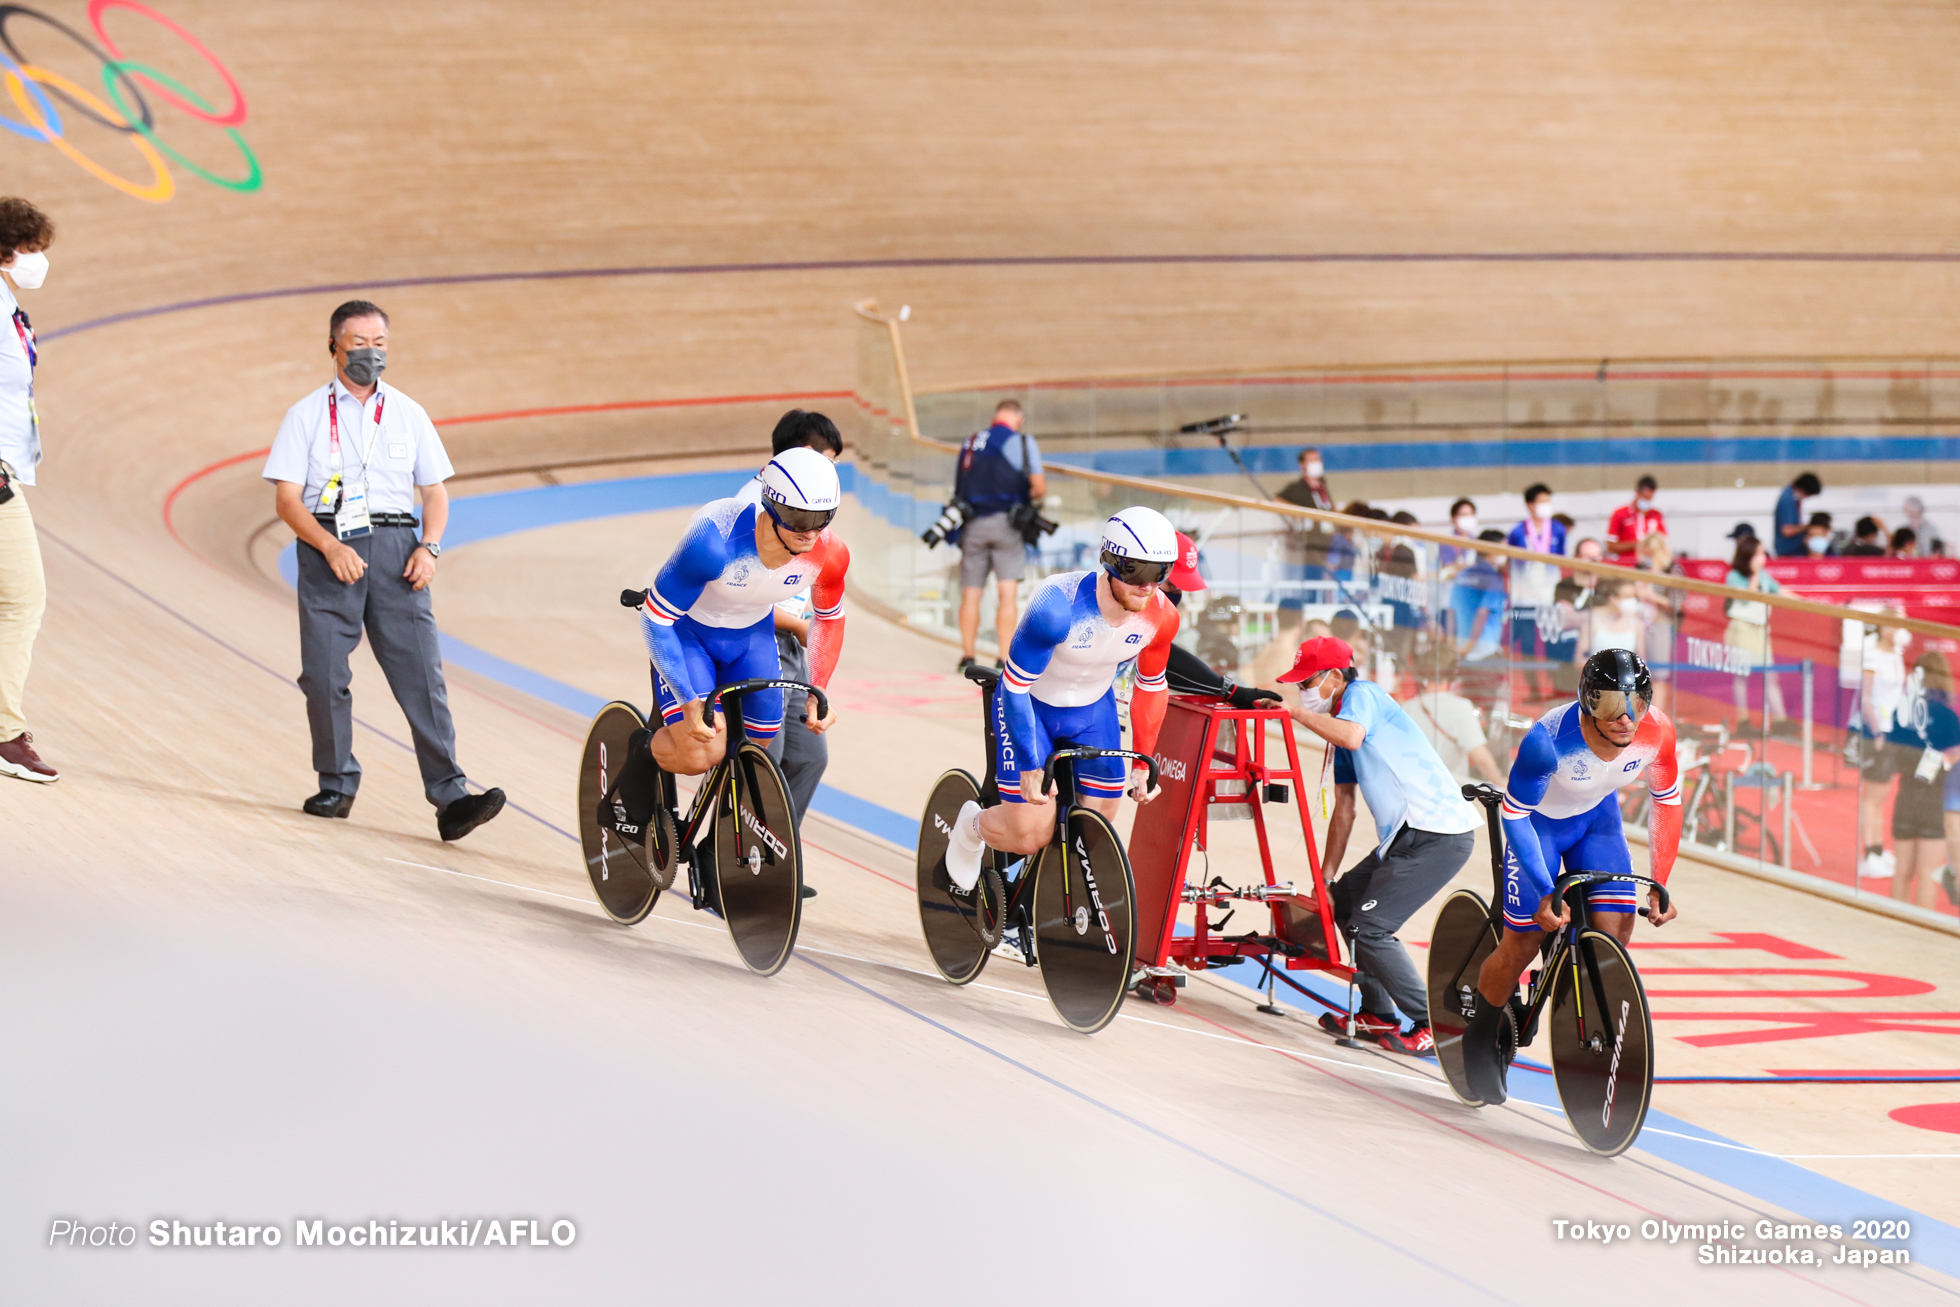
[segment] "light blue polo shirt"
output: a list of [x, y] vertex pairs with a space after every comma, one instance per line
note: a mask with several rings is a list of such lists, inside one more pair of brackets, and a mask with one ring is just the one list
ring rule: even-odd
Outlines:
[[1404, 825], [1436, 834], [1473, 833], [1482, 820], [1474, 804], [1462, 798], [1460, 785], [1405, 710], [1378, 684], [1360, 679], [1346, 686], [1337, 718], [1360, 725], [1366, 734], [1361, 747], [1351, 752], [1355, 779], [1378, 827], [1378, 854], [1383, 855]]

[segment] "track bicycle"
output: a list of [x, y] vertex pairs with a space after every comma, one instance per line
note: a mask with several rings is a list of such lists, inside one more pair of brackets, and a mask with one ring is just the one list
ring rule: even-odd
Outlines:
[[956, 767], [937, 780], [921, 821], [917, 858], [917, 891], [923, 932], [936, 969], [955, 986], [973, 982], [1004, 941], [1026, 967], [1039, 966], [1048, 998], [1065, 1024], [1078, 1032], [1095, 1033], [1114, 1020], [1134, 979], [1136, 920], [1134, 884], [1127, 854], [1115, 829], [1101, 813], [1077, 802], [1072, 765], [1080, 758], [1117, 757], [1144, 761], [1151, 789], [1158, 783], [1157, 763], [1136, 751], [1080, 747], [1061, 739], [1043, 771], [1043, 794], [1059, 791], [1056, 829], [1049, 845], [1031, 857], [987, 849], [973, 891], [963, 894], [952, 884], [944, 858], [955, 818], [968, 800], [988, 806], [999, 801], [993, 704], [1000, 672], [975, 665], [964, 672], [981, 689], [988, 761], [984, 783]]
[[[727, 752], [702, 780], [683, 824], [676, 776], [658, 769], [659, 794], [653, 813], [642, 828], [634, 826], [619, 799], [618, 786], [632, 736], [649, 723], [634, 705], [618, 700], [606, 704], [591, 723], [582, 754], [578, 788], [580, 834], [587, 871], [602, 909], [621, 925], [636, 925], [651, 912], [661, 892], [672, 887], [679, 864], [687, 864], [692, 907], [721, 916], [745, 965], [762, 976], [774, 975], [789, 961], [799, 928], [802, 898], [801, 847], [786, 784], [777, 764], [743, 729], [741, 695], [770, 688], [806, 690], [824, 717], [830, 712], [824, 691], [800, 681], [763, 678], [720, 685], [703, 707], [710, 720], [719, 702], [726, 719]], [[642, 592], [626, 591], [621, 605], [638, 608]]]
[[[1655, 1057], [1650, 1011], [1638, 971], [1624, 946], [1613, 935], [1587, 927], [1586, 887], [1597, 881], [1630, 879], [1656, 889], [1664, 912], [1670, 899], [1666, 888], [1647, 876], [1580, 871], [1559, 876], [1552, 893], [1570, 909], [1570, 922], [1545, 936], [1523, 997], [1512, 994], [1498, 1036], [1507, 1072], [1518, 1049], [1531, 1045], [1549, 1003], [1551, 1059], [1559, 1100], [1577, 1136], [1590, 1151], [1609, 1158], [1625, 1151], [1639, 1134], [1651, 1101]], [[1463, 797], [1482, 803], [1486, 809], [1492, 858], [1493, 898], [1490, 904], [1470, 889], [1458, 889], [1445, 901], [1434, 928], [1429, 953], [1427, 992], [1438, 1059], [1452, 1091], [1468, 1106], [1484, 1105], [1469, 1093], [1461, 1044], [1481, 965], [1496, 948], [1503, 930], [1504, 844], [1498, 810], [1503, 794], [1489, 785], [1464, 785]]]

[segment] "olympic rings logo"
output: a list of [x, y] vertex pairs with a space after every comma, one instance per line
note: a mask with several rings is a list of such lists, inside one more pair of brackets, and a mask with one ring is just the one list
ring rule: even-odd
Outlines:
[[[242, 193], [256, 191], [263, 185], [260, 164], [237, 128], [247, 117], [246, 99], [227, 67], [200, 41], [177, 22], [134, 0], [90, 0], [87, 19], [100, 44], [63, 22], [23, 5], [0, 4], [0, 74], [19, 119], [0, 112], [0, 128], [34, 142], [49, 144], [94, 177], [134, 198], [158, 204], [171, 200], [177, 187], [169, 167], [172, 163], [218, 187]], [[128, 60], [106, 29], [105, 15], [116, 8], [130, 11], [169, 31], [221, 77], [230, 102], [220, 110], [176, 78], [156, 68]], [[242, 159], [242, 175], [224, 176], [191, 160], [160, 138], [147, 88], [153, 98], [198, 120], [224, 129]], [[53, 30], [101, 62], [101, 94], [29, 60], [17, 40], [16, 20], [27, 20]], [[68, 139], [63, 113], [75, 114], [125, 136], [152, 173], [147, 183], [130, 180], [84, 154]]]

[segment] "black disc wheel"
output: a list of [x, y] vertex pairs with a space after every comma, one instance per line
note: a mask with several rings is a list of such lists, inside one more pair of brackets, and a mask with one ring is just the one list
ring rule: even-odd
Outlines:
[[917, 854], [917, 891], [923, 936], [936, 968], [949, 982], [963, 986], [978, 977], [1002, 935], [1005, 897], [1002, 879], [994, 868], [986, 865], [972, 892], [963, 894], [953, 885], [944, 861], [954, 822], [965, 802], [979, 800], [979, 786], [971, 775], [960, 768], [944, 773], [936, 783], [922, 817]]
[[1475, 892], [1460, 888], [1446, 899], [1433, 929], [1428, 959], [1427, 996], [1432, 1031], [1438, 1060], [1453, 1093], [1466, 1104], [1480, 1107], [1483, 1102], [1468, 1092], [1463, 1062], [1462, 1042], [1466, 1021], [1466, 1011], [1474, 996], [1481, 964], [1497, 947], [1498, 937], [1485, 902]]
[[1128, 991], [1133, 968], [1135, 913], [1133, 882], [1128, 859], [1117, 833], [1102, 814], [1086, 808], [1071, 811], [1061, 848], [1050, 845], [1038, 858], [1033, 896], [1035, 948], [1044, 985], [1057, 1012], [1068, 1027], [1083, 1033], [1097, 1032], [1114, 1020]]
[[786, 785], [778, 768], [762, 748], [745, 738], [738, 748], [720, 794], [715, 797], [714, 840], [716, 877], [723, 917], [746, 966], [761, 975], [773, 975], [788, 962], [798, 932], [801, 906], [800, 842]]
[[625, 764], [630, 737], [647, 723], [631, 704], [615, 701], [602, 708], [589, 728], [582, 755], [577, 794], [582, 850], [588, 874], [601, 907], [616, 921], [628, 925], [639, 923], [652, 909], [662, 888], [671, 881], [673, 840], [671, 818], [649, 824], [665, 828], [665, 867], [660, 866], [658, 836], [648, 840], [629, 839], [598, 823], [600, 805]]
[[1651, 1019], [1643, 985], [1628, 952], [1615, 938], [1600, 931], [1581, 931], [1572, 953], [1562, 958], [1554, 983], [1549, 1017], [1554, 1077], [1560, 1101], [1575, 1132], [1588, 1149], [1603, 1156], [1617, 1156], [1631, 1146], [1642, 1128], [1651, 1099], [1654, 1069]]

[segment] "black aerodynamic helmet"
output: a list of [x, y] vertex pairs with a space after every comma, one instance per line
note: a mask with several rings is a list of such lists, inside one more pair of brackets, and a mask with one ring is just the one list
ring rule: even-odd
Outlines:
[[1578, 699], [1582, 709], [1596, 719], [1611, 721], [1627, 715], [1637, 724], [1643, 719], [1653, 700], [1652, 678], [1645, 662], [1629, 650], [1614, 648], [1596, 652], [1585, 663], [1580, 680]]

